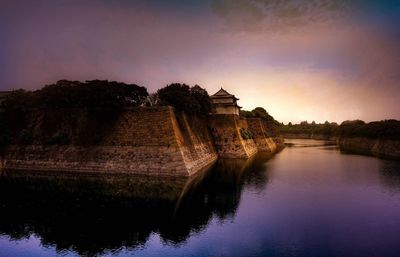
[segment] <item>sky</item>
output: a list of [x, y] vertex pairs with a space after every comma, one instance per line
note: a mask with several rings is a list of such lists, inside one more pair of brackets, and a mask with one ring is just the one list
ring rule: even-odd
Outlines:
[[137, 84], [148, 88], [150, 93], [170, 83], [178, 82], [192, 85], [199, 84], [212, 94], [222, 87], [239, 98], [239, 105], [248, 111], [260, 105], [279, 121], [286, 123], [306, 120], [320, 122], [328, 121], [341, 122], [345, 120], [359, 119], [370, 121], [394, 118], [400, 120], [400, 0], [198, 0], [137, 0], [0, 0], [0, 91], [21, 88], [33, 90], [62, 79], [77, 80], [105, 79]]

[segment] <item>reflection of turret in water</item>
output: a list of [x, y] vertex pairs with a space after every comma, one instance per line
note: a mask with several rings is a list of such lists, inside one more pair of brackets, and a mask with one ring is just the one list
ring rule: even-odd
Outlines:
[[173, 243], [180, 243], [187, 239], [191, 234], [203, 230], [214, 216], [222, 220], [233, 217], [239, 204], [241, 193], [244, 187], [253, 186], [255, 181], [264, 185], [260, 180], [267, 179], [259, 169], [258, 156], [249, 160], [221, 160], [212, 170], [187, 179], [181, 178], [167, 178], [118, 176], [81, 178], [68, 177], [48, 178], [1, 177], [0, 182], [0, 233], [15, 239], [19, 239], [34, 234], [40, 238], [43, 245], [55, 246], [59, 250], [71, 250], [81, 255], [92, 256], [108, 251], [124, 248], [134, 248], [147, 242], [151, 233], [158, 233], [163, 240]]

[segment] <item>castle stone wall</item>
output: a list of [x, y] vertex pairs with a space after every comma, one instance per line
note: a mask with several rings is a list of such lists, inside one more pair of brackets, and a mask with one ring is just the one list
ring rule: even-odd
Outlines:
[[[0, 168], [3, 173], [13, 174], [32, 171], [36, 174], [42, 173], [101, 174], [137, 174], [167, 176], [190, 176], [214, 163], [218, 157], [246, 159], [259, 152], [275, 152], [277, 147], [273, 139], [268, 136], [266, 124], [259, 118], [246, 119], [237, 115], [227, 114], [210, 115], [206, 118], [188, 116], [170, 107], [146, 107], [120, 110], [116, 112], [106, 113], [98, 112], [92, 113], [85, 109], [34, 110], [25, 118], [25, 122], [21, 131], [15, 133], [15, 139], [10, 146], [0, 149]], [[22, 131], [30, 135], [31, 140], [29, 144], [20, 142], [17, 135]]]
[[209, 125], [211, 128], [212, 134], [214, 138], [214, 143], [220, 157], [225, 158], [248, 158], [253, 155], [257, 152], [257, 148], [255, 142], [251, 139], [243, 139], [240, 132], [240, 129], [247, 129], [248, 127], [246, 119], [241, 118], [237, 115], [223, 115], [219, 114], [217, 115], [210, 115], [209, 120]]
[[247, 118], [247, 122], [249, 127], [249, 129], [252, 133], [254, 137], [254, 141], [259, 151], [266, 152], [273, 152], [276, 150], [277, 146], [273, 139], [269, 137], [267, 133], [268, 129], [265, 122], [264, 122], [259, 118]]
[[[71, 122], [71, 118], [65, 123], [77, 125], [69, 127], [63, 125], [63, 117], [58, 120], [59, 124], [50, 126], [45, 122], [54, 122], [55, 119], [45, 119], [49, 114], [42, 110], [38, 110], [28, 122], [33, 131], [33, 144], [27, 145], [12, 145], [2, 150], [2, 162], [3, 170], [8, 173], [31, 170], [46, 172], [91, 173], [116, 173], [139, 174], [169, 176], [189, 176], [210, 165], [218, 158], [205, 121], [199, 118], [190, 120], [186, 115], [177, 112], [171, 107], [159, 107], [155, 108], [139, 108], [123, 110], [107, 129], [107, 133], [103, 133], [99, 142], [89, 145], [79, 144], [76, 138], [83, 137], [75, 134], [69, 130], [79, 130], [79, 127], [94, 121], [89, 121], [85, 112], [80, 112]], [[70, 135], [71, 143], [67, 145], [50, 145], [42, 144], [37, 138], [44, 137], [40, 135], [48, 127], [52, 127], [51, 133], [58, 133], [57, 130], [67, 131]], [[96, 137], [96, 130], [92, 130], [87, 137]], [[57, 111], [51, 111], [53, 115], [57, 115]], [[60, 112], [57, 116], [63, 116]]]

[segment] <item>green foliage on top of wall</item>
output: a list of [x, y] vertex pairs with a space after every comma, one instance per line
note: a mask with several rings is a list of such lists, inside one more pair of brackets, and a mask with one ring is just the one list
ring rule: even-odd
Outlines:
[[114, 108], [132, 106], [140, 106], [147, 100], [148, 93], [146, 88], [133, 84], [127, 84], [119, 82], [103, 80], [94, 80], [83, 82], [75, 81], [61, 80], [54, 84], [47, 85], [41, 89], [34, 91], [16, 90], [11, 92], [4, 100], [3, 105], [6, 112], [23, 112], [33, 108], [80, 108], [84, 107], [91, 108]]
[[166, 86], [158, 90], [156, 94], [158, 105], [170, 105], [174, 107], [179, 110], [183, 111], [188, 114], [197, 114], [206, 115], [211, 112], [212, 106], [211, 101], [207, 91], [199, 86], [197, 85], [191, 87], [185, 84], [175, 83]]
[[247, 118], [260, 118], [266, 123], [267, 127], [268, 134], [265, 136], [272, 136], [272, 137], [281, 135], [280, 134], [280, 123], [273, 118], [264, 108], [260, 107], [257, 107], [251, 111], [243, 110], [240, 111], [240, 116]]

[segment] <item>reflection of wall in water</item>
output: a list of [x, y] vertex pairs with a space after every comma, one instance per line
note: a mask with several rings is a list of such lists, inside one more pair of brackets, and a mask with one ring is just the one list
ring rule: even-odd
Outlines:
[[382, 160], [380, 160], [380, 171], [379, 173], [381, 182], [384, 186], [383, 188], [387, 189], [389, 191], [398, 193], [399, 191], [400, 193], [400, 162], [396, 161]]
[[113, 177], [69, 178], [38, 178], [34, 179], [18, 178], [0, 178], [0, 233], [16, 239], [35, 234], [39, 237], [44, 245], [51, 245], [60, 250], [71, 250], [83, 255], [93, 255], [109, 250], [116, 250], [123, 247], [134, 248], [145, 243], [148, 239], [151, 233], [159, 233], [162, 239], [171, 243], [180, 243], [187, 239], [191, 234], [202, 230], [214, 216], [222, 220], [233, 217], [239, 204], [241, 193], [246, 186], [252, 187], [254, 181], [249, 176], [262, 178], [256, 158], [249, 160], [220, 161], [213, 170], [203, 173], [204, 177], [196, 176], [191, 179], [142, 177]]
[[[191, 192], [188, 192], [183, 200], [181, 206], [188, 203], [198, 202], [203, 205], [202, 209], [210, 209], [221, 219], [225, 219], [233, 217], [238, 207], [243, 189], [248, 188], [264, 188], [268, 181], [266, 169], [263, 163], [273, 155], [267, 154], [259, 154], [249, 159], [220, 159], [214, 167], [213, 169], [197, 188]], [[179, 211], [186, 210], [186, 208], [183, 208]]]
[[[145, 243], [152, 232], [161, 232], [171, 230], [173, 226], [173, 215], [175, 211], [176, 203], [181, 195], [182, 190], [189, 181], [184, 179], [175, 179], [165, 178], [157, 180], [147, 178], [133, 179], [128, 177], [120, 178], [95, 178], [78, 178], [49, 179], [45, 178], [35, 179], [13, 178], [1, 178], [0, 195], [0, 232], [16, 239], [34, 234], [41, 238], [43, 245], [52, 245], [61, 250], [72, 250], [83, 255], [94, 255], [110, 249], [118, 249], [122, 247], [133, 248]], [[178, 241], [187, 237], [199, 224], [192, 223], [187, 227], [181, 226], [179, 230], [175, 229], [171, 236]]]

